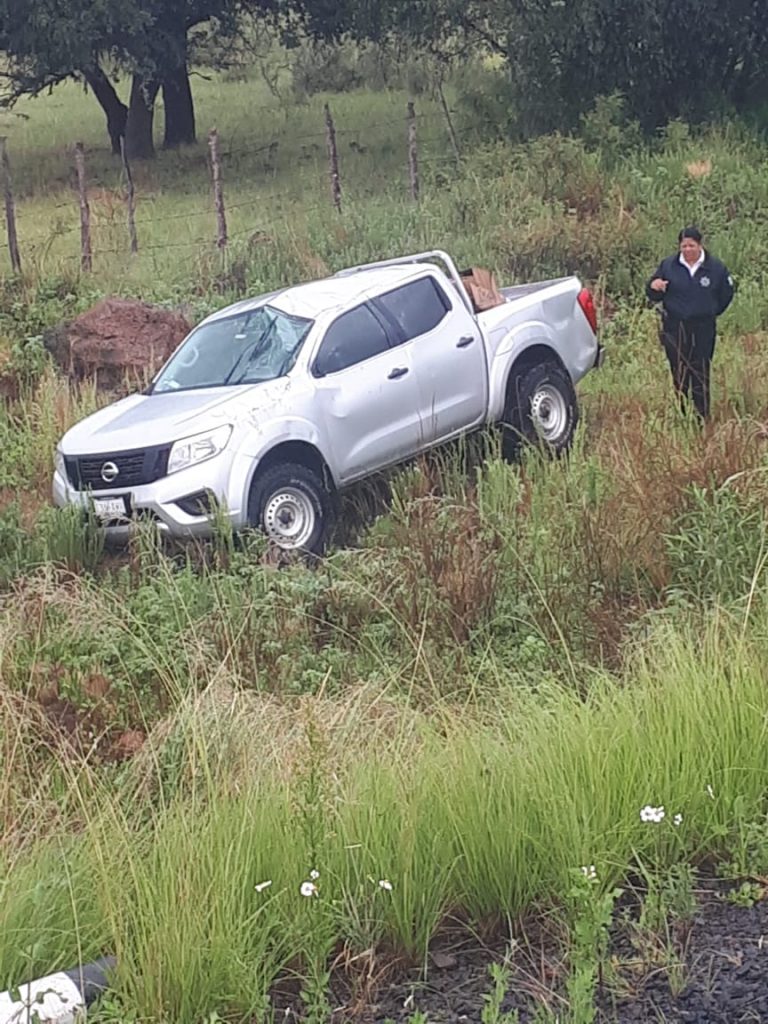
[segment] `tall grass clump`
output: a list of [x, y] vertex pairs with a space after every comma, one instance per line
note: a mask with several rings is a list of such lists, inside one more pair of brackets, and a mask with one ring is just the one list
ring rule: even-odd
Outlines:
[[[763, 664], [766, 607], [753, 608], [755, 635], [745, 640], [743, 623], [720, 612], [703, 630], [660, 627], [620, 678], [599, 672], [584, 681], [585, 696], [555, 683], [488, 708], [439, 706], [420, 713], [369, 689], [351, 701], [307, 698], [294, 714], [269, 700], [215, 689], [188, 702], [150, 737], [142, 754], [120, 772], [121, 786], [87, 794], [71, 822], [59, 822], [45, 842], [6, 853], [0, 910], [0, 975], [8, 979], [28, 970], [45, 970], [98, 944], [119, 956], [118, 995], [140, 1015], [182, 1021], [199, 1019], [201, 1010], [260, 1019], [277, 978], [297, 978], [298, 987], [374, 948], [421, 962], [447, 911], [478, 924], [538, 906], [563, 907], [575, 867], [593, 863], [607, 886], [641, 863], [659, 868], [732, 850], [747, 823], [765, 815], [766, 703]], [[640, 819], [646, 804], [665, 806], [669, 817], [658, 828]], [[167, 789], [167, 771], [175, 761], [176, 786]], [[35, 909], [45, 892], [48, 912]]]

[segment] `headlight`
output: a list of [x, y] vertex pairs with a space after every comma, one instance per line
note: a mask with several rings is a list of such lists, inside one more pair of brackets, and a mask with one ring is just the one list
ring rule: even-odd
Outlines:
[[231, 425], [223, 425], [214, 429], [174, 442], [169, 457], [167, 473], [170, 474], [192, 465], [200, 463], [217, 455], [225, 448], [230, 438], [232, 431]]
[[55, 470], [62, 478], [66, 479], [66, 468], [64, 458], [62, 453], [57, 447], [54, 453], [54, 466]]

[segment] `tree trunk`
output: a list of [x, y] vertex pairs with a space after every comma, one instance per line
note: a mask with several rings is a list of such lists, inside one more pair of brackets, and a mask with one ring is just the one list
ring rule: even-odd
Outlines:
[[187, 64], [183, 63], [165, 74], [163, 78], [163, 94], [165, 121], [164, 148], [175, 148], [181, 145], [193, 144], [196, 140], [195, 114]]
[[106, 115], [107, 121], [107, 127], [113, 154], [121, 153], [120, 144], [120, 139], [125, 133], [128, 114], [128, 108], [119, 98], [114, 88], [104, 72], [98, 64], [82, 72], [86, 81]]
[[132, 83], [125, 134], [125, 146], [128, 159], [153, 159], [155, 155], [153, 135], [154, 102], [160, 85], [154, 80], [134, 75]]

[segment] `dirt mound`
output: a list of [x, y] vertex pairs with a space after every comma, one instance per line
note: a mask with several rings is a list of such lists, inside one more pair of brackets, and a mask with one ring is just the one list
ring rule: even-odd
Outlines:
[[136, 300], [108, 297], [72, 321], [62, 324], [46, 335], [45, 346], [59, 366], [74, 380], [95, 376], [99, 389], [112, 389], [120, 386], [127, 377], [140, 381], [153, 375], [188, 333], [191, 325], [180, 313], [164, 309]]

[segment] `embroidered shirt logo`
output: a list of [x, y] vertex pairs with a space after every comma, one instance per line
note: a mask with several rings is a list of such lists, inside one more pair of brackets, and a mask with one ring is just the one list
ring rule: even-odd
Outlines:
[[711, 282], [710, 283], [710, 278], [708, 276], [704, 276], [700, 279], [700, 283], [702, 287], [709, 287]]

